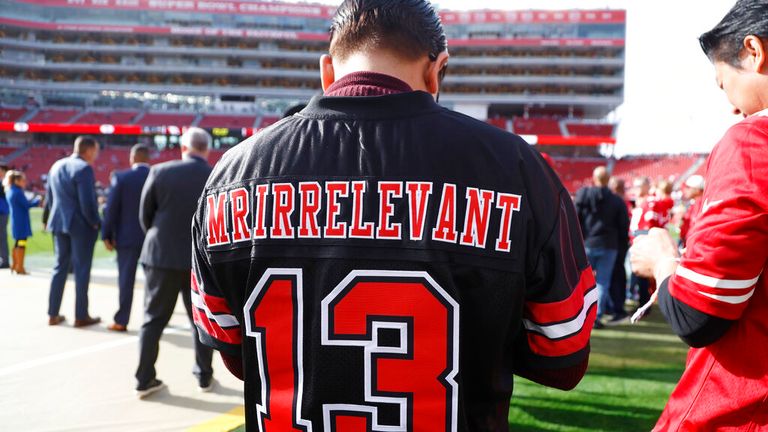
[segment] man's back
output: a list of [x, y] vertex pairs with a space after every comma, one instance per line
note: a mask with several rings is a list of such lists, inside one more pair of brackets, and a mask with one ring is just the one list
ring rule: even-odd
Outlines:
[[134, 168], [116, 173], [113, 182], [107, 207], [105, 211], [104, 226], [105, 238], [113, 238], [117, 247], [141, 246], [144, 238], [144, 233], [141, 227], [139, 217], [139, 207], [142, 190], [148, 176], [150, 167], [146, 166], [139, 166]]
[[[278, 429], [297, 417], [313, 423], [314, 430], [330, 430], [331, 423], [401, 425], [409, 430], [508, 430], [506, 415], [512, 387], [512, 372], [532, 367], [569, 367], [585, 362], [594, 307], [582, 295], [593, 286], [578, 232], [566, 229], [576, 221], [569, 197], [545, 162], [520, 139], [438, 106], [427, 93], [413, 92], [373, 98], [317, 98], [299, 114], [263, 132], [227, 153], [212, 174], [193, 225], [196, 321], [206, 342], [237, 357], [242, 343], [245, 367], [247, 422], [253, 429], [266, 411]], [[279, 407], [291, 407], [295, 396], [302, 406], [296, 415]], [[540, 324], [566, 322], [546, 328]]]
[[617, 240], [621, 231], [627, 231], [628, 219], [625, 202], [607, 187], [592, 186], [583, 188], [578, 191], [575, 198], [575, 202], [579, 217], [586, 247], [599, 247], [611, 249], [618, 249]]
[[186, 157], [182, 160], [172, 161], [153, 166], [146, 181], [141, 198], [141, 224], [146, 233], [145, 239], [140, 260], [142, 264], [160, 268], [181, 270], [190, 268], [191, 244], [190, 223], [211, 168], [204, 159], [196, 157]]
[[88, 226], [93, 227], [98, 225], [99, 221], [94, 184], [94, 175], [93, 170], [87, 162], [79, 157], [72, 156], [57, 161], [51, 168], [48, 179], [48, 195], [51, 207], [48, 222], [48, 229], [52, 232], [69, 233], [74, 221], [79, 226]]

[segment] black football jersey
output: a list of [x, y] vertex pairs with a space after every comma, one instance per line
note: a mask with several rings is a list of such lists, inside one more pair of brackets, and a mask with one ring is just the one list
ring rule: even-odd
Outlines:
[[192, 287], [195, 319], [203, 342], [230, 355], [241, 356], [244, 364], [246, 425], [249, 431], [505, 431], [515, 370], [568, 368], [586, 361], [597, 296], [572, 202], [561, 182], [538, 153], [519, 137], [437, 105], [429, 94], [419, 91], [378, 97], [315, 97], [303, 111], [262, 131], [227, 152], [211, 174], [193, 223], [194, 246]]

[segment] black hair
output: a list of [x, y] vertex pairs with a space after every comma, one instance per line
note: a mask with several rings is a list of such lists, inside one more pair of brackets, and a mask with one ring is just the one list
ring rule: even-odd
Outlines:
[[744, 40], [747, 36], [754, 35], [768, 42], [768, 0], [739, 0], [718, 24], [711, 30], [701, 35], [699, 41], [704, 52], [712, 62], [723, 62], [738, 68]]
[[75, 139], [74, 146], [74, 152], [79, 155], [81, 155], [86, 151], [97, 146], [98, 144], [97, 140], [93, 136], [84, 135], [83, 136], [79, 136]]
[[148, 146], [141, 144], [137, 144], [132, 147], [130, 152], [132, 157], [143, 162], [148, 162], [150, 158], [150, 149]]
[[359, 50], [387, 50], [410, 60], [415, 60], [427, 55], [433, 62], [448, 47], [444, 30], [438, 14], [428, 0], [345, 0], [336, 11], [330, 30], [330, 54], [334, 57], [343, 59]]

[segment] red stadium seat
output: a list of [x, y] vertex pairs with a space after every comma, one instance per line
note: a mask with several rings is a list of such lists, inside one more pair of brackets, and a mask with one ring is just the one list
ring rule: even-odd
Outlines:
[[65, 109], [53, 108], [43, 108], [35, 114], [32, 118], [27, 121], [27, 123], [67, 123], [76, 115], [80, 112], [80, 110], [69, 108]]

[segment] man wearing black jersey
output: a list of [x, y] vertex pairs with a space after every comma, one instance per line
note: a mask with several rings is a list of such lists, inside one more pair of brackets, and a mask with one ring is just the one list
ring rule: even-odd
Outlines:
[[547, 163], [520, 138], [435, 104], [448, 59], [445, 35], [438, 17], [427, 0], [346, 0], [333, 19], [329, 54], [321, 59], [322, 96], [314, 97], [305, 109], [246, 140], [224, 156], [210, 176], [193, 223], [192, 299], [201, 340], [220, 351], [229, 369], [245, 381], [246, 426], [249, 431], [384, 431], [508, 431], [507, 415], [515, 374], [561, 390], [575, 387], [587, 368], [591, 327], [595, 319], [597, 295], [571, 198]]

